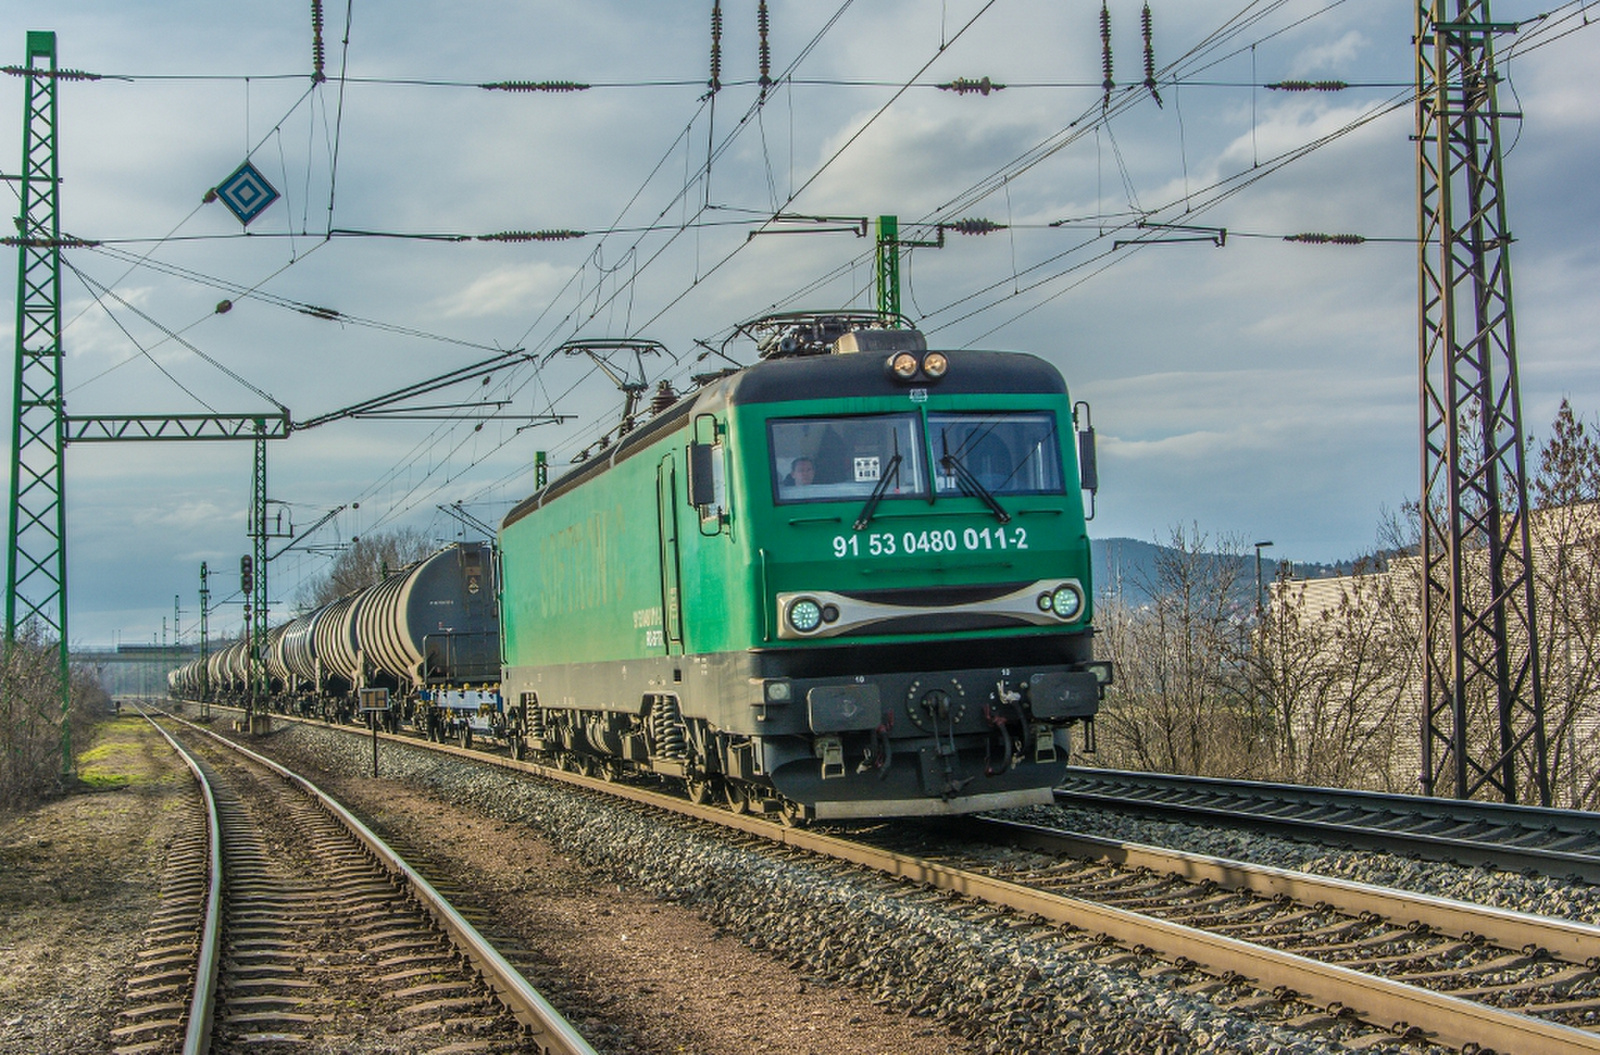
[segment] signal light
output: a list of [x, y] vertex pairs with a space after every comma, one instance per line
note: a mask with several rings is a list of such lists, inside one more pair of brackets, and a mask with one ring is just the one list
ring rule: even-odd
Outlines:
[[242, 592], [249, 594], [253, 589], [253, 559], [250, 555], [241, 556], [240, 565], [240, 587]]

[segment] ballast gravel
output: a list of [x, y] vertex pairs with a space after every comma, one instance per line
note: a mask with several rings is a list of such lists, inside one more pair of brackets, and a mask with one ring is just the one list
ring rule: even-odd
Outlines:
[[1239, 829], [1207, 826], [1066, 805], [1051, 805], [1002, 812], [996, 815], [1100, 837], [1187, 851], [1463, 901], [1502, 909], [1600, 925], [1600, 888], [1575, 880], [1425, 860], [1380, 851], [1344, 849]]
[[[382, 774], [499, 820], [529, 827], [554, 848], [595, 872], [599, 881], [621, 883], [691, 908], [724, 933], [785, 963], [805, 981], [850, 985], [884, 1006], [940, 1024], [970, 1039], [972, 1050], [988, 1053], [1267, 1053], [1307, 1055], [1345, 1050], [1320, 1035], [1305, 1034], [1218, 1007], [1205, 998], [1141, 976], [1135, 969], [1101, 964], [1070, 945], [1074, 936], [909, 884], [890, 881], [793, 851], [715, 832], [700, 824], [600, 798], [569, 787], [389, 742], [384, 744]], [[271, 753], [286, 752], [342, 777], [358, 777], [372, 767], [370, 742], [339, 731], [295, 724], [285, 726], [257, 745]]]

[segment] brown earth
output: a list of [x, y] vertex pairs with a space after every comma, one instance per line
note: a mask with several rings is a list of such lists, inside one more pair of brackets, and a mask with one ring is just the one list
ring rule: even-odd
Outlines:
[[98, 726], [91, 747], [79, 756], [79, 780], [68, 795], [30, 810], [0, 815], [0, 1053], [97, 1053], [111, 1050], [109, 1035], [122, 1001], [124, 983], [158, 898], [161, 872], [169, 843], [183, 827], [196, 800], [191, 777], [168, 746], [143, 718], [125, 717]]

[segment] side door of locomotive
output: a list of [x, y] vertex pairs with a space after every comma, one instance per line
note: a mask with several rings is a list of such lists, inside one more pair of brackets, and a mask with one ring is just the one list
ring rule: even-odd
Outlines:
[[677, 484], [678, 472], [673, 455], [669, 453], [662, 458], [657, 469], [657, 499], [659, 555], [665, 654], [681, 654], [683, 650], [682, 617], [680, 599], [680, 565]]

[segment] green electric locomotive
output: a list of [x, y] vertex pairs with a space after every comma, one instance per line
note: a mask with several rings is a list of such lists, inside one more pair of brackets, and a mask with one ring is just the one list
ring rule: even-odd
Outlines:
[[1093, 488], [1092, 431], [1076, 432], [1073, 406], [1058, 370], [1030, 354], [929, 349], [917, 330], [878, 327], [875, 317], [796, 315], [770, 318], [744, 328], [762, 341], [762, 361], [707, 383], [512, 509], [500, 529], [504, 700], [524, 729], [526, 746], [555, 762], [592, 772], [650, 771], [683, 780], [696, 801], [721, 795], [732, 807], [823, 819], [952, 813], [1045, 802], [1063, 774], [1072, 725], [1081, 725], [1086, 749], [1111, 667], [1091, 657], [1093, 594], [1082, 490]]

